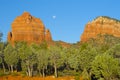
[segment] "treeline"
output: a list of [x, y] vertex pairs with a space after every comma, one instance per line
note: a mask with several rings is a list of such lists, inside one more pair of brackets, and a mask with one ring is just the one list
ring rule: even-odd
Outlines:
[[2, 42], [0, 44], [0, 60], [1, 68], [4, 72], [4, 73], [8, 72], [12, 73], [15, 71], [23, 73], [29, 76], [33, 76], [40, 75], [44, 76], [53, 75], [54, 73], [55, 77], [62, 76], [73, 76], [77, 75], [82, 77], [83, 79], [84, 80], [119, 80], [120, 78], [120, 38], [117, 38], [110, 35], [98, 35], [98, 38], [94, 39], [90, 39], [89, 41], [84, 43], [80, 42], [81, 43], [74, 44], [70, 47], [66, 48], [61, 46], [62, 45], [57, 44], [53, 46], [49, 46], [45, 42], [39, 45], [37, 44], [26, 45], [28, 44], [24, 42], [17, 42], [13, 47], [12, 45], [8, 43], [6, 44]]

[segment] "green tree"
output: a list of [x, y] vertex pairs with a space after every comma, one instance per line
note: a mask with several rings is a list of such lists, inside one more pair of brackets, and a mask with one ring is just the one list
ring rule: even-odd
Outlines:
[[4, 52], [5, 44], [6, 43], [2, 42], [2, 38], [3, 34], [1, 32], [0, 35], [0, 63], [2, 63], [2, 67], [4, 71], [5, 74], [5, 70], [4, 59]]
[[91, 77], [86, 69], [84, 69], [82, 73], [82, 76], [83, 80], [91, 80], [91, 78], [89, 77]]
[[54, 67], [54, 71], [55, 77], [59, 77], [58, 76], [57, 68], [61, 66], [62, 66], [63, 62], [62, 57], [62, 48], [59, 46], [50, 46], [49, 50], [50, 54], [49, 52], [50, 58], [50, 62], [53, 66]]
[[2, 63], [2, 67], [5, 73], [5, 69], [4, 60], [4, 52], [5, 44], [2, 42], [0, 42], [0, 63]]
[[91, 63], [94, 59], [97, 54], [97, 52], [95, 48], [89, 47], [91, 48], [88, 48], [80, 52], [78, 56], [79, 56], [79, 64], [81, 69], [84, 70], [84, 69], [89, 70], [91, 67]]
[[71, 49], [70, 47], [68, 53], [65, 53], [66, 56], [67, 54], [66, 58], [68, 63], [68, 66], [69, 64], [71, 68], [74, 68], [74, 70], [78, 70], [79, 66], [79, 61], [78, 56], [79, 50], [75, 48], [71, 47]]
[[62, 56], [64, 61], [64, 63], [66, 67], [67, 70], [71, 70], [70, 69], [69, 61], [71, 60], [69, 60], [71, 56], [73, 53], [72, 49], [74, 48], [69, 47], [71, 48], [63, 48], [62, 52], [63, 52]]
[[13, 66], [14, 68], [17, 64], [18, 60], [18, 54], [15, 48], [16, 47], [14, 47], [10, 44], [8, 44], [5, 49], [4, 52], [4, 57], [5, 61], [8, 65], [9, 67], [9, 71], [10, 69], [12, 73], [13, 71]]
[[32, 49], [32, 51], [36, 54], [37, 60], [37, 64], [39, 72], [40, 73], [42, 69], [42, 74], [44, 78], [45, 74], [45, 68], [47, 67], [49, 60], [48, 62], [49, 57], [47, 47], [46, 48], [47, 45], [43, 43], [39, 45], [35, 44], [33, 44], [31, 45]]
[[[28, 46], [26, 42], [19, 42], [21, 43], [17, 43], [16, 48], [17, 46], [19, 54], [21, 61], [22, 59], [22, 70], [25, 70], [27, 75], [29, 76], [33, 76], [33, 67], [36, 62], [36, 56], [33, 52], [30, 46]], [[19, 48], [18, 49], [18, 47], [19, 47]]]
[[48, 54], [46, 50], [40, 50], [38, 54], [37, 53], [38, 65], [39, 70], [42, 69], [42, 74], [44, 78], [45, 75], [45, 71], [44, 71], [48, 64], [48, 58], [49, 58]]
[[94, 61], [92, 63], [92, 72], [95, 76], [95, 77], [99, 79], [100, 78], [102, 77], [106, 80], [115, 80], [115, 77], [119, 75], [120, 69], [120, 68], [118, 60], [119, 59], [113, 58], [114, 57], [108, 54], [103, 54], [101, 55], [96, 56]]
[[112, 47], [108, 50], [105, 52], [108, 54], [113, 55], [114, 58], [118, 58], [120, 61], [120, 44], [116, 44], [116, 45]]

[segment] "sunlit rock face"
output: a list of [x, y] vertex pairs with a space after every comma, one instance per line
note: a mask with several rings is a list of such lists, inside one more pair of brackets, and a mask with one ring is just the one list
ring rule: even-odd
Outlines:
[[107, 34], [112, 35], [116, 37], [120, 37], [120, 21], [109, 17], [102, 16], [97, 18], [91, 22], [88, 23], [85, 27], [83, 34], [81, 36], [80, 40], [84, 42], [85, 42], [91, 38], [96, 38], [97, 36], [97, 35], [101, 34], [102, 35]]
[[52, 39], [51, 34], [49, 29], [46, 29], [45, 35], [45, 39], [47, 42], [52, 41]]
[[12, 26], [12, 31], [8, 33], [8, 42], [12, 43], [13, 45], [14, 43], [15, 42], [20, 41], [24, 41], [28, 43], [40, 43], [44, 41], [52, 41], [52, 39], [51, 34], [49, 30], [45, 30], [45, 27], [42, 21], [38, 18], [36, 18], [30, 15], [30, 13], [26, 12], [25, 12], [20, 16], [19, 16], [13, 21]]

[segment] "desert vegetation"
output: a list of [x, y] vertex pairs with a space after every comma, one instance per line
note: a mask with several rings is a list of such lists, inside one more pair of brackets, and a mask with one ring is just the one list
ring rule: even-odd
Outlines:
[[[119, 80], [120, 78], [120, 38], [114, 37], [111, 35], [106, 35], [108, 34], [104, 35], [98, 35], [98, 38], [94, 39], [90, 39], [89, 41], [85, 42], [84, 43], [80, 42], [73, 44], [69, 47], [63, 47], [59, 44], [57, 44], [53, 46], [48, 46], [46, 42], [44, 42], [40, 44], [36, 44], [32, 43], [33, 44], [29, 45], [25, 42], [16, 42], [14, 46], [9, 43], [4, 42], [0, 41], [0, 76], [8, 75], [12, 75], [16, 76], [18, 72], [20, 74], [18, 75], [25, 76], [33, 77], [38, 76], [36, 77], [42, 76], [43, 78], [48, 76], [53, 75], [56, 77], [67, 76], [75, 76], [75, 79], [78, 80], [81, 76], [83, 80]], [[0, 40], [2, 40], [2, 32], [0, 35]]]

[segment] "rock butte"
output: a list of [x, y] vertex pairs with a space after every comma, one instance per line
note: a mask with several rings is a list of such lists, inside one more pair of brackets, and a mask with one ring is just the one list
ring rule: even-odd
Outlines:
[[120, 37], [120, 21], [115, 19], [103, 16], [97, 18], [93, 21], [88, 23], [85, 28], [83, 34], [81, 36], [81, 41], [84, 42], [85, 42], [91, 38], [96, 38], [98, 34], [103, 34], [101, 35], [107, 34], [112, 35], [116, 37]]
[[19, 16], [13, 21], [12, 26], [12, 31], [8, 33], [8, 42], [12, 43], [13, 45], [14, 43], [15, 42], [20, 41], [24, 41], [30, 44], [31, 43], [40, 43], [44, 41], [51, 42], [52, 40], [51, 34], [49, 30], [47, 29], [45, 29], [44, 25], [40, 19], [38, 18], [36, 18], [30, 15], [30, 13], [26, 12], [25, 12], [20, 16]]

